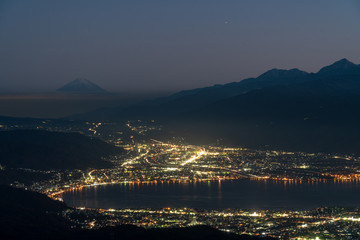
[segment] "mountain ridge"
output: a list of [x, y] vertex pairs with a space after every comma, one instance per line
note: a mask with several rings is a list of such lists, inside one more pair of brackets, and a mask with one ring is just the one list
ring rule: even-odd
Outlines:
[[321, 75], [328, 75], [332, 74], [332, 75], [351, 74], [360, 74], [360, 65], [354, 63], [345, 58], [342, 59], [337, 61], [330, 65], [324, 67], [319, 70], [316, 74]]
[[[336, 88], [340, 83], [338, 78], [343, 75], [349, 76], [360, 75], [360, 66], [353, 63], [346, 59], [342, 59], [322, 68], [316, 73], [309, 73], [295, 68], [288, 70], [275, 68], [267, 71], [255, 78], [248, 78], [238, 82], [233, 82], [221, 85], [219, 84], [207, 87], [181, 91], [172, 95], [148, 101], [126, 108], [120, 108], [101, 109], [89, 114], [74, 116], [73, 117], [79, 119], [84, 119], [101, 117], [101, 120], [111, 119], [114, 120], [121, 120], [127, 118], [135, 118], [144, 117], [149, 119], [180, 115], [190, 111], [194, 111], [222, 100], [249, 93], [253, 91], [274, 87], [281, 87], [285, 88], [288, 86], [315, 84], [319, 89], [321, 85], [329, 90], [329, 92], [336, 92]], [[348, 89], [352, 91], [350, 82], [348, 81], [347, 85], [349, 85]], [[316, 93], [308, 87], [308, 90], [316, 94]]]
[[358, 137], [360, 133], [360, 111], [360, 65], [352, 63], [346, 59], [342, 59], [330, 65], [323, 67], [316, 73], [309, 73], [296, 69], [284, 70], [272, 69], [257, 77], [248, 79], [238, 82], [185, 91], [160, 99], [145, 102], [128, 108], [100, 110], [95, 114], [79, 116], [83, 118], [100, 117], [115, 121], [122, 121], [134, 119], [154, 119], [163, 124], [165, 130], [172, 135], [182, 136], [196, 144], [212, 143], [222, 138], [229, 145], [240, 145], [257, 148], [284, 149], [294, 151], [345, 153], [360, 154], [360, 141]]

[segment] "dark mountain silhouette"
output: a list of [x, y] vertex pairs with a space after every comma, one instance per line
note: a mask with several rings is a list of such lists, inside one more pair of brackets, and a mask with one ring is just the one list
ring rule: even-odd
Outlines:
[[221, 85], [215, 85], [211, 87], [202, 88], [191, 90], [183, 91], [175, 94], [167, 98], [160, 99], [166, 102], [171, 101], [182, 98], [196, 95], [197, 97], [204, 96], [208, 96], [205, 98], [212, 99], [211, 102], [221, 99], [234, 96], [245, 93], [252, 90], [259, 89], [269, 86], [278, 85], [288, 85], [297, 82], [301, 82], [306, 80], [308, 73], [295, 69], [287, 70], [273, 69], [268, 71], [256, 78], [245, 79], [239, 82], [235, 82], [227, 84]]
[[[18, 188], [16, 188], [4, 185], [0, 185], [0, 191], [1, 195], [0, 202], [0, 206], [3, 207], [7, 205], [15, 207], [19, 207], [30, 210], [31, 209], [36, 210], [43, 213], [50, 212], [56, 212], [68, 209], [68, 207], [62, 202], [53, 200], [47, 197], [46, 195], [39, 193]], [[5, 211], [0, 211], [3, 213]]]
[[351, 62], [345, 58], [338, 61], [331, 65], [324, 67], [318, 71], [317, 75], [326, 76], [346, 75], [359, 75], [360, 73], [360, 66]]
[[34, 130], [15, 130], [13, 131], [0, 131], [0, 164], [10, 167], [16, 167], [36, 169], [75, 169], [98, 168], [111, 166], [111, 164], [101, 158], [113, 154], [121, 153], [122, 149], [116, 147], [97, 139], [93, 139], [77, 133], [71, 133], [53, 132]]
[[355, 65], [347, 60], [343, 59], [327, 67], [322, 68], [319, 73], [310, 75], [307, 81], [300, 82], [296, 82], [290, 85], [284, 86], [277, 85], [253, 91], [230, 98], [222, 100], [204, 107], [200, 111], [209, 113], [224, 114], [228, 116], [246, 118], [255, 118], [268, 119], [286, 122], [287, 121], [304, 121], [304, 119], [321, 123], [342, 123], [357, 122], [360, 115], [356, 109], [360, 104], [360, 65]]
[[360, 112], [360, 65], [355, 64], [346, 59], [342, 59], [314, 73], [307, 73], [297, 69], [287, 70], [272, 69], [256, 78], [245, 79], [239, 82], [180, 92], [168, 97], [146, 102], [126, 109], [114, 109], [100, 110], [94, 115], [85, 115], [81, 117], [99, 117], [114, 120], [141, 119], [156, 119], [162, 122], [168, 131], [176, 132], [180, 135], [188, 134], [188, 139], [194, 140], [199, 138], [199, 143], [220, 138], [229, 140], [228, 144], [240, 144], [253, 147], [266, 146], [273, 148], [284, 148], [294, 150], [356, 153], [360, 153], [360, 142], [357, 137], [360, 133]]
[[218, 239], [233, 240], [274, 239], [272, 238], [259, 238], [246, 235], [237, 235], [223, 232], [207, 226], [199, 226], [184, 228], [154, 229], [145, 229], [130, 225], [125, 225], [114, 227], [109, 227], [93, 230], [85, 230], [72, 226], [67, 220], [62, 217], [61, 212], [70, 208], [61, 202], [53, 200], [42, 194], [8, 186], [0, 185], [0, 239], [35, 239], [40, 240], [51, 239], [58, 240], [62, 239], [75, 240], [106, 240], [157, 239], [161, 240], [170, 239], [209, 240]]
[[282, 94], [295, 96], [304, 95], [347, 95], [360, 93], [360, 81], [358, 80], [360, 75], [360, 66], [352, 63], [346, 59], [342, 59], [329, 66], [323, 68], [317, 73], [309, 73], [296, 69], [287, 70], [273, 69], [266, 72], [256, 78], [247, 79], [237, 82], [221, 85], [184, 91], [166, 97], [144, 102], [141, 104], [126, 108], [111, 108], [99, 110], [93, 113], [77, 116], [77, 118], [97, 118], [115, 120], [119, 120], [133, 118], [139, 118], [158, 119], [176, 117], [188, 114], [210, 108], [214, 105], [220, 106], [222, 101], [227, 104], [234, 100], [234, 105], [237, 97], [243, 101], [247, 105], [251, 108], [253, 100], [246, 101], [247, 96], [262, 95], [267, 96], [273, 93], [283, 92]]
[[307, 81], [309, 74], [303, 71], [296, 69], [287, 70], [273, 69], [255, 78], [251, 78], [236, 82], [220, 85], [183, 91], [170, 96], [157, 99], [150, 101], [146, 101], [138, 105], [126, 108], [114, 108], [100, 109], [90, 113], [71, 116], [68, 118], [75, 119], [82, 119], [123, 120], [131, 118], [153, 118], [158, 119], [164, 117], [171, 117], [183, 114], [191, 110], [195, 110], [220, 100], [246, 93], [253, 90], [260, 89], [271, 86], [284, 85], [284, 86], [296, 83]]
[[307, 81], [295, 83], [290, 85], [278, 85], [252, 91], [233, 97], [221, 100], [185, 114], [181, 120], [181, 124], [172, 122], [174, 128], [181, 132], [188, 132], [188, 135], [205, 139], [204, 134], [212, 133], [211, 137], [229, 139], [228, 144], [235, 143], [255, 147], [267, 146], [271, 148], [289, 149], [290, 150], [353, 153], [360, 154], [360, 141], [358, 137], [360, 133], [360, 114], [358, 110], [360, 106], [360, 66], [345, 60], [341, 60], [324, 68], [316, 74], [309, 75]]
[[58, 89], [56, 90], [60, 92], [77, 93], [104, 93], [108, 92], [97, 85], [90, 81], [86, 79], [80, 78], [78, 78], [74, 80]]
[[8, 186], [0, 185], [0, 239], [36, 239], [41, 238], [46, 235], [46, 236], [55, 235], [64, 231], [68, 231], [70, 227], [66, 220], [59, 216], [58, 213], [68, 208], [65, 204], [53, 200], [42, 194]]

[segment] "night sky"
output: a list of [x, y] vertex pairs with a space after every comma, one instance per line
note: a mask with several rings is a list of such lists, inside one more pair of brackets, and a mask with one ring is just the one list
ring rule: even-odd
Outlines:
[[288, 69], [296, 67], [307, 71], [317, 71], [322, 67], [342, 58], [347, 58], [356, 63], [360, 63], [360, 0], [304, 0], [300, 1], [278, 0], [177, 0], [155, 0], [103, 1], [83, 0], [39, 1], [35, 0], [11, 1], [1, 0], [0, 5], [0, 92], [33, 91], [51, 91], [78, 77], [86, 78], [111, 91], [173, 91], [238, 81], [248, 77], [254, 77], [271, 68], [283, 68]]

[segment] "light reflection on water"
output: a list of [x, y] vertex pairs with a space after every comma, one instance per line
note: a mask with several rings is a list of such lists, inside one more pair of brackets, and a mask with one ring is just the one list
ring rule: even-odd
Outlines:
[[327, 182], [285, 182], [263, 181], [240, 180], [236, 181], [189, 182], [185, 183], [172, 182], [162, 183], [149, 183], [119, 184], [89, 187], [82, 190], [64, 193], [63, 198], [68, 205], [79, 207], [83, 206], [93, 208], [139, 208], [152, 207], [156, 208], [169, 207], [182, 207], [216, 209], [233, 208], [270, 209], [310, 209], [322, 206], [360, 206], [360, 182], [341, 183]]

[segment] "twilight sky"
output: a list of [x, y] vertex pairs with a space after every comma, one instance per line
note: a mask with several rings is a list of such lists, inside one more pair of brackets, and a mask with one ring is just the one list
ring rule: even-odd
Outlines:
[[0, 92], [33, 91], [51, 91], [78, 77], [86, 78], [111, 91], [172, 91], [238, 81], [248, 77], [254, 77], [273, 67], [288, 69], [296, 67], [308, 71], [317, 71], [323, 66], [345, 57], [356, 63], [360, 63], [360, 0], [303, 0], [299, 1], [279, 0], [120, 0], [113, 1], [83, 0], [40, 1], [36, 0], [1, 0], [0, 5]]

